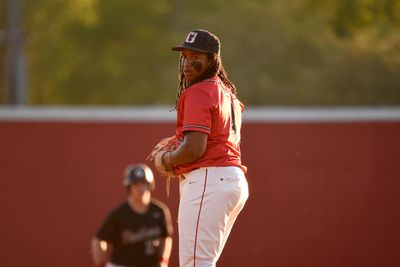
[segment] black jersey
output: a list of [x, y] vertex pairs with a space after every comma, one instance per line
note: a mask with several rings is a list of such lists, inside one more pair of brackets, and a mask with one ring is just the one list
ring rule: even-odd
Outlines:
[[96, 236], [99, 240], [103, 240], [114, 245], [110, 257], [110, 262], [120, 265], [136, 267], [146, 267], [155, 266], [160, 260], [161, 256], [160, 243], [161, 239], [172, 235], [172, 225], [168, 208], [163, 204], [153, 199], [144, 215], [133, 211], [128, 202], [123, 202], [120, 206], [111, 211], [103, 223]]

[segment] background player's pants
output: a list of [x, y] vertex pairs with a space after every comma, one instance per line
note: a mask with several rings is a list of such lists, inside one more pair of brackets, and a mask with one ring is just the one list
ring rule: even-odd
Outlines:
[[184, 175], [185, 179], [180, 184], [181, 197], [180, 202], [178, 218], [179, 242], [179, 255], [180, 267], [211, 267], [215, 266], [226, 242], [233, 225], [238, 215], [242, 209], [249, 195], [247, 182], [243, 171], [238, 167], [230, 166], [232, 167], [213, 167], [201, 168]]

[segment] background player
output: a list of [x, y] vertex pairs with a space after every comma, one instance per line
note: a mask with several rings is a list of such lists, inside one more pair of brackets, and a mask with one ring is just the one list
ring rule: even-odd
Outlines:
[[129, 266], [152, 267], [167, 267], [172, 247], [172, 226], [170, 214], [167, 206], [151, 197], [151, 191], [155, 188], [155, 183], [151, 169], [144, 164], [127, 166], [123, 183], [128, 193], [126, 201], [111, 211], [102, 224], [91, 244], [93, 260], [96, 266], [119, 267]]
[[178, 218], [179, 234], [179, 249], [180, 267], [206, 267], [215, 266], [217, 261], [220, 256], [236, 218], [243, 207], [248, 197], [248, 185], [245, 177], [246, 167], [241, 163], [240, 143], [241, 119], [244, 106], [238, 99], [235, 86], [230, 82], [222, 65], [220, 54], [220, 40], [213, 34], [204, 30], [194, 30], [188, 34], [182, 45], [172, 49], [181, 52], [179, 73], [180, 81], [177, 97], [177, 123], [176, 136], [178, 148], [165, 151], [159, 151], [154, 158], [156, 167], [164, 176], [170, 176], [174, 173], [184, 178], [180, 183], [181, 195]]

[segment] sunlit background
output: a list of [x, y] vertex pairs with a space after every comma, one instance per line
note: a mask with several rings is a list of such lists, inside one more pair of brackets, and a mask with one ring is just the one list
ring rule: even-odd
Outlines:
[[[244, 164], [248, 167], [250, 197], [233, 230], [218, 266], [351, 267], [400, 267], [400, 141], [400, 0], [80, 0], [0, 0], [0, 194], [2, 267], [32, 266], [94, 266], [89, 248], [91, 240], [107, 212], [126, 196], [122, 184], [123, 170], [132, 163], [147, 162], [146, 157], [157, 142], [175, 132], [176, 113], [173, 109], [178, 85], [178, 54], [170, 48], [181, 44], [188, 32], [197, 28], [207, 29], [221, 38], [223, 64], [246, 107], [243, 119], [241, 151]], [[179, 201], [179, 182], [172, 180], [170, 198], [166, 195], [164, 178], [155, 171], [156, 189], [153, 195], [170, 206], [175, 230], [170, 267], [178, 267], [178, 237], [177, 216]]]
[[400, 105], [400, 0], [292, 0], [288, 1], [242, 0], [198, 1], [170, 0], [135, 1], [123, 0], [37, 0], [33, 1], [13, 0], [0, 0], [0, 61], [5, 63], [0, 65], [0, 103], [4, 105], [54, 106], [71, 105], [107, 106], [112, 105], [174, 105], [177, 85], [177, 54], [169, 49], [174, 45], [180, 44], [188, 31], [197, 28], [207, 29], [219, 36], [222, 42], [222, 59], [229, 76], [238, 88], [240, 97], [247, 105], [284, 106], [391, 106]]

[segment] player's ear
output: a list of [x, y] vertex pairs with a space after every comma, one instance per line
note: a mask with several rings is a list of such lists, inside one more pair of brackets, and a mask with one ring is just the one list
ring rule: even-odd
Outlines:
[[208, 59], [207, 63], [208, 61], [207, 69], [209, 69], [215, 66], [217, 63], [218, 58], [216, 54], [209, 54], [211, 53], [207, 54], [207, 59]]

